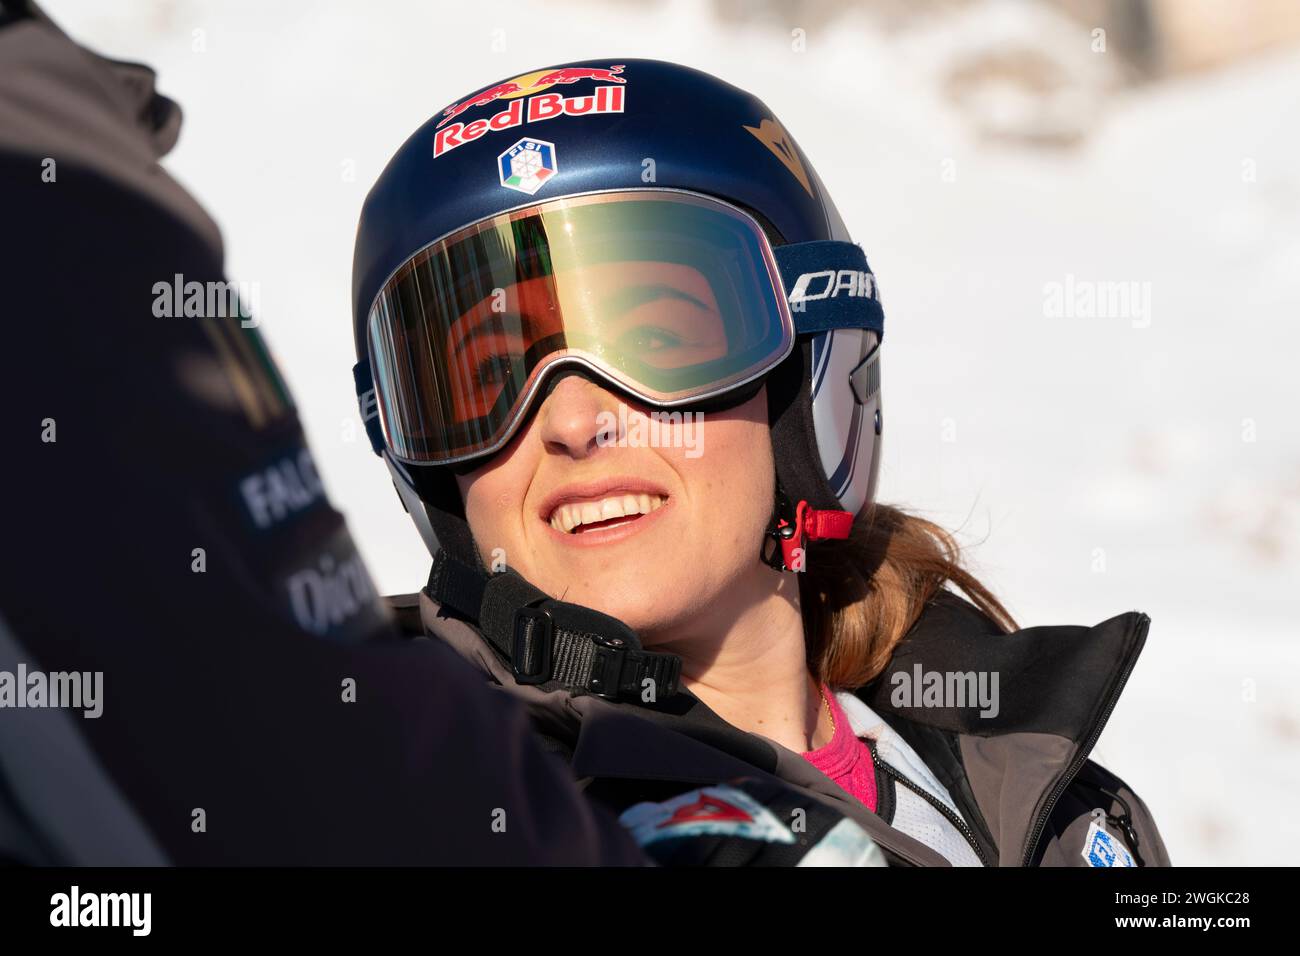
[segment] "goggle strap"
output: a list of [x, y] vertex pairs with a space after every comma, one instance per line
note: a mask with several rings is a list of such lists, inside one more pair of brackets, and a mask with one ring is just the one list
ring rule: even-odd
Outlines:
[[865, 329], [875, 331], [883, 341], [884, 314], [875, 280], [864, 251], [856, 243], [834, 240], [816, 240], [779, 246], [772, 249], [784, 284], [784, 292], [798, 334], [809, 334], [841, 329]]

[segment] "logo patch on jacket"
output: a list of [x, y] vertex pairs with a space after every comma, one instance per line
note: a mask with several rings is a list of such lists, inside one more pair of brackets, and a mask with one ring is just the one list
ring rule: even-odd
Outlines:
[[641, 847], [660, 840], [707, 835], [730, 836], [759, 841], [791, 844], [795, 842], [794, 834], [768, 809], [741, 790], [727, 786], [714, 786], [696, 789], [660, 803], [645, 802], [630, 807], [618, 818]]
[[1135, 867], [1135, 862], [1131, 854], [1117, 839], [1112, 836], [1094, 819], [1090, 824], [1082, 854], [1090, 867]]

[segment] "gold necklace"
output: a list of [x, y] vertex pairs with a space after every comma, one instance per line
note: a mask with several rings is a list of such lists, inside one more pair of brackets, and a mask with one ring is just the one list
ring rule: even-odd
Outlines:
[[835, 733], [835, 722], [833, 712], [824, 690], [819, 689], [827, 715], [830, 721], [831, 727], [831, 738], [834, 739]]

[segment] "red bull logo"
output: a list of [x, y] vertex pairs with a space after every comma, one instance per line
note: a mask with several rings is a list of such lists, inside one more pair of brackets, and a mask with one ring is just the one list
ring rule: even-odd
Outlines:
[[573, 67], [561, 68], [548, 72], [537, 81], [537, 86], [543, 86], [555, 84], [569, 84], [581, 79], [589, 79], [599, 82], [624, 84], [625, 80], [618, 75], [624, 68], [621, 64], [606, 69]]
[[[487, 133], [565, 115], [573, 116], [623, 111], [625, 79], [619, 75], [624, 65], [613, 65], [607, 68], [565, 67], [526, 74], [500, 83], [446, 109], [438, 125], [434, 148], [435, 158], [466, 142], [472, 141]], [[466, 123], [451, 121], [471, 109], [506, 100], [514, 101], [490, 118]], [[591, 94], [565, 97], [561, 92], [545, 92], [552, 87], [572, 84], [581, 80], [591, 80], [600, 84]]]
[[512, 81], [507, 81], [483, 91], [475, 96], [455, 104], [444, 111], [444, 117], [438, 124], [439, 128], [451, 119], [474, 107], [486, 105], [502, 97], [519, 95], [524, 91], [518, 84]]

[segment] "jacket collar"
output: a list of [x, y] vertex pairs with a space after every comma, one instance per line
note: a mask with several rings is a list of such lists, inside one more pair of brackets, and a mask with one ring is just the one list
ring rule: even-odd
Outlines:
[[800, 756], [765, 737], [741, 731], [726, 722], [686, 689], [656, 709], [606, 700], [590, 695], [576, 696], [565, 690], [516, 683], [509, 669], [482, 635], [463, 621], [444, 615], [435, 601], [423, 594], [392, 599], [403, 625], [409, 629], [417, 618], [424, 632], [440, 638], [523, 703], [541, 726], [575, 739], [570, 769], [577, 778], [671, 781], [693, 786], [750, 776], [771, 776], [810, 793], [860, 824], [884, 851], [912, 866], [946, 866], [948, 861], [933, 849], [891, 827], [843, 791]]
[[[1145, 643], [1150, 619], [1141, 612], [1122, 613], [1094, 626], [1040, 626], [1004, 634], [972, 604], [946, 590], [933, 598], [878, 678], [853, 692], [882, 716], [914, 747], [952, 790], [952, 796], [1003, 865], [1030, 865], [1058, 800], [1085, 763], [1112, 712]], [[949, 675], [966, 675], [964, 686], [996, 687], [995, 706], [961, 705], [938, 688], [958, 686]]]
[[[1003, 865], [1027, 865], [1057, 798], [1082, 765], [1101, 732], [1140, 653], [1150, 619], [1138, 612], [1124, 613], [1094, 626], [1038, 626], [1004, 634], [973, 605], [951, 592], [940, 591], [898, 645], [884, 673], [867, 685], [851, 690], [913, 746], [929, 741], [928, 753], [961, 754], [946, 773], [939, 773], [965, 816], [974, 817], [996, 845]], [[882, 846], [915, 865], [945, 865], [943, 857], [884, 824], [794, 752], [765, 737], [734, 728], [686, 689], [654, 708], [515, 683], [509, 669], [473, 627], [444, 615], [426, 594], [417, 599], [423, 630], [440, 637], [523, 702], [546, 723], [563, 725], [575, 742], [572, 763], [576, 776], [678, 780], [689, 783], [716, 783], [720, 773], [738, 776], [755, 768], [817, 793], [860, 822]], [[924, 692], [931, 673], [986, 675], [986, 688], [997, 673], [996, 708], [960, 705]], [[693, 739], [694, 745], [646, 730], [639, 720]]]
[[1148, 618], [1139, 612], [1120, 614], [1092, 627], [1063, 625], [1030, 627], [1005, 634], [974, 605], [946, 589], [937, 593], [895, 650], [884, 672], [867, 685], [853, 691], [878, 713], [960, 734], [987, 737], [1016, 733], [1046, 733], [1085, 743], [1098, 722], [1109, 714], [1143, 646]]

